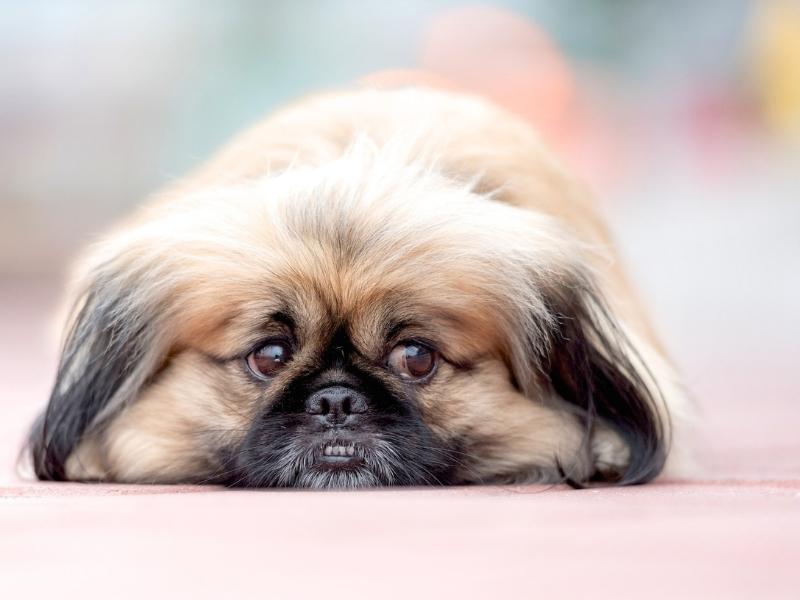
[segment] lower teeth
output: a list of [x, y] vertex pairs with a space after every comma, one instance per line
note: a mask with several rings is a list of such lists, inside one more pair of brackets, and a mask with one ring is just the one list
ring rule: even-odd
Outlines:
[[326, 445], [323, 450], [323, 456], [338, 456], [343, 457], [354, 456], [355, 452], [355, 449], [353, 445], [348, 446], [338, 445], [336, 446]]

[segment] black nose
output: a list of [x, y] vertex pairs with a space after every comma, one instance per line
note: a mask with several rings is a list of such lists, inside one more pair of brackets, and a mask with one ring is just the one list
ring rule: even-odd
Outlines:
[[353, 415], [361, 414], [367, 412], [367, 400], [364, 395], [351, 388], [342, 386], [331, 386], [313, 393], [306, 401], [305, 409], [307, 413], [319, 416], [326, 424], [335, 425], [343, 424]]

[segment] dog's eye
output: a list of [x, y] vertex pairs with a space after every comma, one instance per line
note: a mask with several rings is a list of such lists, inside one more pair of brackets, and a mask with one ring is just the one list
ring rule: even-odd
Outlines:
[[396, 345], [389, 354], [387, 360], [387, 366], [402, 378], [412, 380], [422, 379], [431, 373], [437, 364], [438, 356], [434, 350], [420, 343], [409, 342]]
[[292, 351], [291, 347], [287, 342], [281, 341], [271, 341], [251, 353], [247, 357], [247, 363], [251, 371], [258, 377], [262, 379], [274, 377], [286, 364], [292, 358]]

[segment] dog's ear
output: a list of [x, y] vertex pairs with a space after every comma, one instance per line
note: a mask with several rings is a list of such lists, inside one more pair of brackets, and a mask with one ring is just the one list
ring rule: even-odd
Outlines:
[[592, 480], [626, 484], [644, 483], [656, 477], [664, 466], [667, 450], [668, 423], [664, 422], [663, 400], [657, 384], [638, 352], [613, 316], [601, 293], [588, 275], [570, 277], [570, 283], [556, 286], [546, 292], [545, 298], [552, 320], [549, 349], [541, 368], [558, 396], [579, 409], [579, 413], [585, 420], [587, 435], [587, 451], [591, 453], [591, 440], [598, 421], [614, 430], [629, 448], [628, 464], [619, 472], [595, 471]]
[[67, 479], [66, 464], [69, 457], [83, 438], [109, 421], [126, 404], [135, 398], [142, 387], [164, 359], [162, 351], [165, 345], [159, 334], [163, 305], [154, 293], [141, 283], [142, 272], [108, 264], [95, 271], [75, 307], [60, 359], [55, 383], [46, 409], [34, 425], [28, 441], [34, 470], [39, 479], [62, 480]]

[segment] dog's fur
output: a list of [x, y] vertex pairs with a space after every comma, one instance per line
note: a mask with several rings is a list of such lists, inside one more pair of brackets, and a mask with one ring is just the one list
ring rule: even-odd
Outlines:
[[[527, 124], [477, 98], [423, 89], [387, 91], [364, 90], [313, 97], [276, 114], [227, 147], [203, 169], [160, 194], [88, 253], [76, 278], [75, 307], [50, 403], [31, 434], [32, 465], [41, 479], [137, 482], [209, 482], [251, 486], [346, 487], [384, 485], [501, 482], [642, 483], [658, 475], [667, 460], [674, 419], [684, 404], [682, 391], [619, 267], [605, 229], [582, 189], [555, 163]], [[333, 383], [362, 391], [370, 405], [357, 426], [343, 431], [312, 427], [303, 402], [315, 388]], [[426, 381], [408, 382], [386, 368], [386, 354], [405, 339], [423, 342], [442, 358]], [[277, 337], [291, 341], [295, 357], [269, 382], [254, 378], [244, 358], [264, 341]], [[342, 435], [357, 445], [358, 464], [335, 468], [321, 464], [321, 445]]]

